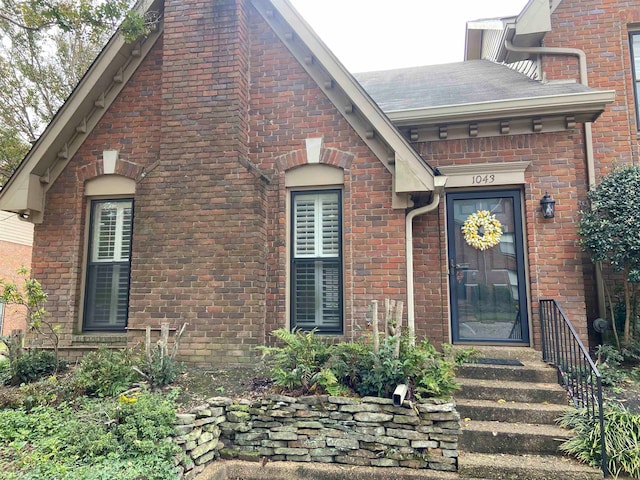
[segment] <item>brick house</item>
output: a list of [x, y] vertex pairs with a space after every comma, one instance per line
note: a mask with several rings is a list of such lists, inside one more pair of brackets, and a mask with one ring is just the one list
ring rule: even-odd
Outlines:
[[[494, 62], [505, 63], [534, 79], [543, 79], [548, 83], [576, 80], [595, 89], [615, 91], [615, 98], [596, 123], [582, 126], [584, 147], [583, 159], [588, 185], [594, 185], [616, 165], [640, 163], [640, 147], [638, 143], [640, 123], [640, 2], [576, 0], [531, 0], [518, 17], [468, 22], [465, 60], [487, 59]], [[603, 285], [608, 277], [603, 280], [586, 258], [583, 266], [588, 318], [606, 317]]]
[[[389, 298], [406, 302], [405, 322], [416, 335], [441, 343], [541, 346], [536, 303], [543, 298], [556, 298], [586, 338], [586, 296], [583, 257], [576, 243], [579, 204], [588, 189], [584, 125], [595, 120], [615, 96], [605, 84], [598, 90], [575, 82], [541, 83], [507, 67], [481, 59], [450, 65], [350, 75], [286, 0], [147, 1], [141, 8], [160, 13], [158, 28], [132, 45], [115, 35], [0, 194], [0, 207], [35, 223], [33, 273], [49, 294], [48, 312], [62, 326], [61, 347], [71, 358], [99, 345], [134, 346], [147, 326], [189, 324], [182, 345], [182, 359], [198, 364], [252, 362], [255, 346], [269, 342], [269, 333], [279, 327], [314, 329], [333, 338], [352, 340], [365, 326], [371, 300]], [[501, 242], [484, 249], [466, 242], [460, 227], [481, 211], [489, 211], [502, 226]], [[539, 203], [547, 191], [556, 202], [555, 218], [543, 218]]]
[[[27, 222], [20, 221], [13, 213], [0, 211], [0, 279], [11, 281], [18, 280], [17, 275], [18, 269], [23, 266], [29, 267], [31, 263], [31, 257], [33, 238], [33, 225]], [[26, 309], [15, 305], [5, 305], [0, 302], [0, 336], [9, 336], [13, 330], [26, 330]]]

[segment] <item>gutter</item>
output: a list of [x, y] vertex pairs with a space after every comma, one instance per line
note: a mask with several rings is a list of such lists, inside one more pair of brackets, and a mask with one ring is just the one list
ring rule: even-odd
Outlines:
[[[505, 48], [509, 51], [517, 53], [530, 53], [542, 55], [559, 56], [574, 56], [578, 58], [580, 83], [588, 87], [588, 81], [587, 60], [585, 52], [576, 48], [546, 47], [516, 47], [510, 40], [505, 39]], [[585, 150], [588, 185], [588, 191], [594, 187], [596, 182], [595, 175], [595, 166], [593, 146], [592, 122], [584, 122], [585, 146]], [[600, 269], [596, 267], [595, 274], [597, 290], [599, 316], [606, 317], [603, 279]]]
[[385, 112], [395, 125], [399, 126], [431, 124], [438, 124], [444, 122], [457, 122], [489, 120], [506, 116], [513, 118], [531, 115], [566, 115], [568, 107], [579, 114], [584, 114], [590, 118], [597, 116], [593, 112], [603, 107], [603, 105], [613, 100], [614, 92], [610, 91], [583, 92], [553, 95], [542, 97], [518, 98], [503, 100], [496, 100], [459, 105], [446, 105], [433, 107], [397, 110], [389, 110]]
[[407, 315], [409, 334], [412, 344], [415, 344], [415, 310], [414, 287], [413, 250], [413, 219], [418, 216], [425, 214], [437, 209], [444, 191], [444, 187], [447, 181], [447, 176], [436, 176], [434, 179], [434, 191], [430, 203], [424, 206], [410, 211], [407, 215], [405, 221], [405, 226], [407, 286]]

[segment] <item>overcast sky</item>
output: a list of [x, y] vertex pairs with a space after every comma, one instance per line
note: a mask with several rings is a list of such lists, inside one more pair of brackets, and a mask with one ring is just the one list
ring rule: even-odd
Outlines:
[[289, 0], [334, 53], [351, 72], [359, 72], [463, 61], [465, 30], [466, 21], [487, 18], [504, 17], [519, 14], [528, 0]]

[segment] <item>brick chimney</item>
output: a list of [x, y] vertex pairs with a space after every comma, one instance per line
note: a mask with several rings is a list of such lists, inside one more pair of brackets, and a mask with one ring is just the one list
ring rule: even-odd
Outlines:
[[247, 168], [249, 49], [247, 20], [249, 4], [244, 0], [165, 0], [163, 46], [161, 129], [160, 159], [158, 165], [141, 184], [136, 196], [136, 228], [133, 247], [130, 326], [140, 327], [168, 322], [177, 327], [187, 321], [189, 325], [181, 347], [184, 359], [199, 364], [222, 363], [243, 363], [251, 361], [251, 347], [264, 341], [265, 242], [264, 186]]

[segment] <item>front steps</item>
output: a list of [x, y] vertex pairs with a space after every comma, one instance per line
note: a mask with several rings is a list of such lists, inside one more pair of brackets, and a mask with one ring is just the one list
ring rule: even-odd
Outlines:
[[519, 361], [522, 365], [466, 364], [459, 369], [457, 377], [462, 389], [455, 395], [463, 430], [460, 442], [459, 475], [463, 478], [479, 478], [499, 480], [593, 480], [602, 478], [602, 472], [561, 456], [558, 446], [570, 436], [569, 432], [556, 426], [555, 421], [568, 407], [567, 393], [557, 384], [556, 371], [542, 362], [540, 353], [532, 349], [519, 347], [476, 347], [482, 359], [497, 359], [495, 363]]

